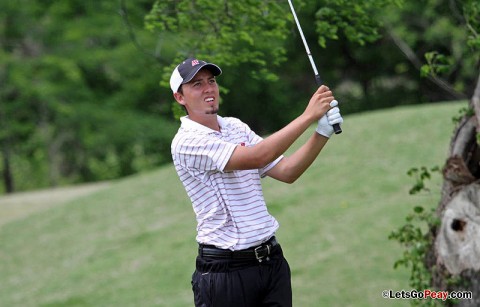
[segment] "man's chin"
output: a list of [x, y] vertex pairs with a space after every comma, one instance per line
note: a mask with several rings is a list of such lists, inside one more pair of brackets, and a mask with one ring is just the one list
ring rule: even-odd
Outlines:
[[213, 107], [209, 110], [207, 110], [206, 114], [216, 114], [218, 113], [218, 109], [219, 108]]

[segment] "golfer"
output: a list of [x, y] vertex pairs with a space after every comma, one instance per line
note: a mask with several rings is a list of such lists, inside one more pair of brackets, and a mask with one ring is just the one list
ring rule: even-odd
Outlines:
[[[197, 221], [198, 255], [196, 261], [196, 269], [192, 276], [192, 285], [195, 306], [219, 307], [292, 306], [292, 297], [290, 269], [275, 235], [279, 225], [276, 219], [268, 212], [262, 191], [260, 179], [266, 176], [288, 183], [293, 183], [312, 164], [333, 133], [332, 124], [344, 122], [333, 95], [327, 86], [321, 86], [312, 96], [304, 112], [279, 131], [263, 139], [237, 118], [219, 116], [219, 89], [215, 78], [223, 72], [217, 65], [190, 57], [177, 66], [171, 75], [170, 84], [175, 100], [186, 109], [188, 115], [181, 118], [181, 126], [171, 144], [172, 157], [177, 173], [191, 200]], [[289, 157], [282, 155], [314, 122], [318, 122], [316, 130], [306, 142]]]

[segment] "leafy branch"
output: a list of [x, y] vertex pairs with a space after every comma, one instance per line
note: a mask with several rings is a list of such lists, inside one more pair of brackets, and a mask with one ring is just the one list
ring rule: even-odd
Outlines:
[[[428, 252], [431, 248], [433, 240], [433, 234], [432, 229], [434, 229], [441, 223], [436, 215], [434, 207], [428, 208], [419, 205], [414, 207], [412, 212], [405, 218], [406, 223], [398, 229], [391, 232], [388, 238], [399, 242], [405, 249], [401, 258], [395, 262], [394, 268], [398, 268], [400, 265], [410, 269], [410, 286], [416, 289], [426, 289], [431, 288], [431, 273], [427, 267], [425, 261]], [[411, 195], [419, 193], [423, 191], [430, 191], [426, 185], [426, 181], [431, 179], [432, 173], [440, 171], [439, 167], [434, 167], [429, 169], [423, 166], [419, 168], [412, 168], [406, 173], [415, 179], [415, 183], [409, 192]], [[411, 305], [430, 306], [435, 306], [435, 302], [431, 300], [414, 300]]]

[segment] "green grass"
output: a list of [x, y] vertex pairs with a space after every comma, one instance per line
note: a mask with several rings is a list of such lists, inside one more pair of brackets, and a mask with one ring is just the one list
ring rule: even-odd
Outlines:
[[[441, 179], [436, 176], [430, 184], [432, 193], [418, 196], [407, 195], [414, 181], [405, 174], [411, 167], [443, 165], [453, 129], [452, 117], [465, 103], [446, 103], [398, 108], [349, 116], [343, 126], [344, 133], [332, 139], [311, 168], [293, 185], [282, 184], [271, 179], [264, 179], [264, 189], [269, 208], [281, 224], [278, 236], [291, 267], [295, 306], [408, 306], [409, 302], [386, 300], [381, 297], [382, 289], [407, 290], [409, 273], [405, 268], [394, 270], [393, 264], [403, 251], [398, 244], [387, 239], [390, 232], [403, 224], [405, 215], [417, 204], [436, 205], [439, 199]], [[195, 221], [191, 205], [172, 166], [167, 166], [157, 170], [108, 184], [102, 188], [50, 206], [40, 205], [41, 210], [35, 210], [35, 197], [29, 205], [21, 204], [25, 212], [0, 222], [0, 306], [193, 306], [190, 280], [195, 258]], [[0, 197], [0, 217], [6, 208], [11, 208], [11, 197]]]

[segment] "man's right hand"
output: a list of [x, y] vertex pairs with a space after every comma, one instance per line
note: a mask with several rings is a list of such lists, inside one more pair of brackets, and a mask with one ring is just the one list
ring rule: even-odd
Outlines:
[[307, 115], [313, 122], [318, 120], [331, 108], [330, 103], [335, 99], [333, 94], [327, 86], [323, 85], [322, 84], [312, 96], [306, 109], [305, 110], [304, 115]]

